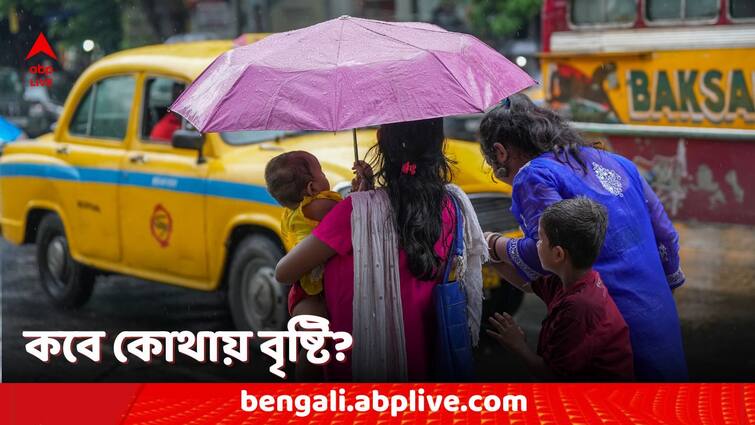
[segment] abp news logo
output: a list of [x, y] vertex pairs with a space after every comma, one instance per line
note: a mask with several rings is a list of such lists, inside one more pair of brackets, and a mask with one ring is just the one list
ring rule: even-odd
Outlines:
[[[52, 75], [54, 71], [51, 65], [36, 64], [29, 67], [29, 71], [32, 76], [29, 80], [30, 87], [49, 87], [53, 84]], [[44, 34], [40, 32], [35, 42], [27, 54], [25, 59], [27, 62], [32, 58], [40, 54], [44, 54], [57, 61], [58, 59]]]

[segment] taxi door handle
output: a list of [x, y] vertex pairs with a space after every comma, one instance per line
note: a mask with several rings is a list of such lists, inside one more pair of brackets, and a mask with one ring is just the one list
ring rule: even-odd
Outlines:
[[132, 163], [137, 164], [143, 164], [147, 162], [146, 158], [144, 154], [136, 154], [129, 157], [129, 161]]
[[67, 145], [63, 145], [56, 148], [56, 153], [62, 155], [67, 155], [71, 152], [69, 152], [69, 148]]

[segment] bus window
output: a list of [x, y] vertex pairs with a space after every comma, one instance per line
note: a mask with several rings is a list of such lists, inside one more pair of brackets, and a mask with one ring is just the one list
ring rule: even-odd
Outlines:
[[630, 24], [635, 21], [637, 5], [635, 0], [571, 0], [571, 19], [573, 24], [579, 26], [599, 25]]
[[733, 19], [750, 19], [755, 18], [755, 3], [751, 0], [730, 0], [730, 14]]
[[692, 20], [711, 19], [718, 16], [719, 0], [647, 0], [647, 17], [650, 21], [683, 20]]

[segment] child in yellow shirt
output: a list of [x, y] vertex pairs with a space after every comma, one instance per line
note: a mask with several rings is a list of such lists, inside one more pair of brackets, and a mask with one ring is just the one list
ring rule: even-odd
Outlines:
[[[281, 220], [281, 232], [286, 249], [290, 250], [308, 236], [321, 220], [342, 198], [338, 193], [330, 190], [330, 185], [316, 157], [306, 151], [291, 151], [275, 157], [266, 165], [265, 175], [268, 192], [285, 208]], [[293, 316], [305, 314], [327, 317], [327, 313], [322, 295], [323, 285], [323, 267], [321, 265], [292, 285], [288, 299], [289, 314]]]
[[[268, 191], [285, 209], [282, 217], [281, 232], [286, 249], [290, 250], [305, 239], [326, 215], [342, 198], [337, 192], [333, 192], [319, 162], [315, 156], [305, 151], [292, 151], [277, 156], [270, 160], [265, 169], [265, 177]], [[327, 318], [327, 311], [323, 295], [323, 265], [319, 265], [311, 272], [292, 285], [288, 299], [289, 312], [290, 316], [311, 315]], [[372, 169], [365, 161], [357, 161], [353, 168], [357, 176], [352, 181], [352, 191], [370, 190], [374, 186]], [[296, 367], [297, 380], [314, 381], [321, 379], [322, 369], [306, 362], [306, 353], [301, 349]]]

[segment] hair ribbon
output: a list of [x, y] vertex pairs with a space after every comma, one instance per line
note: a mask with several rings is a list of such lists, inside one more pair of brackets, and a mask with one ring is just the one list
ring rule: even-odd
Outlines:
[[414, 176], [416, 172], [416, 164], [408, 161], [402, 164], [401, 171], [402, 174], [406, 174]]

